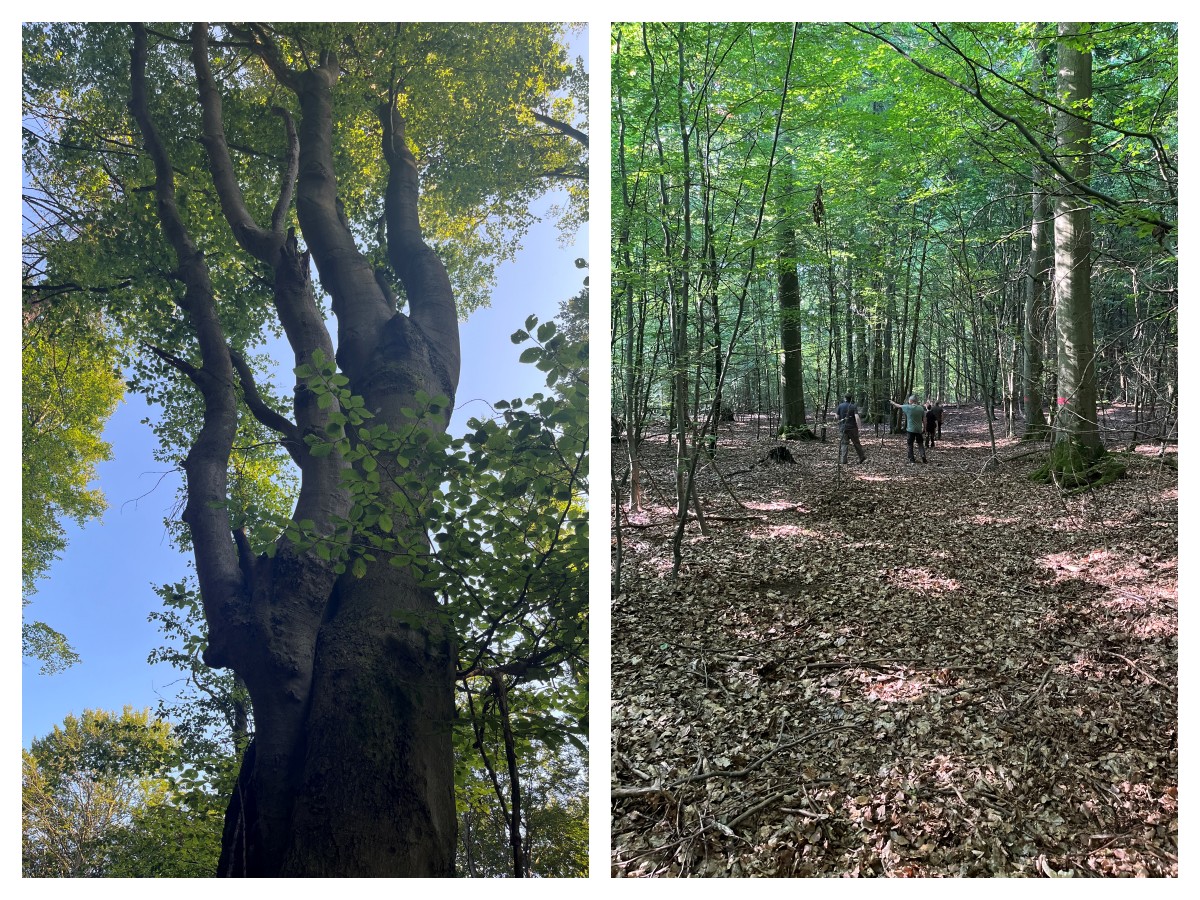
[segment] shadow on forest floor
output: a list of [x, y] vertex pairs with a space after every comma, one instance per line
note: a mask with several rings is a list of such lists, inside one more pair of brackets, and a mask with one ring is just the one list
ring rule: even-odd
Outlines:
[[942, 441], [929, 451], [929, 464], [907, 464], [903, 436], [863, 433], [866, 464], [838, 467], [836, 443], [788, 442], [796, 464], [755, 463], [781, 442], [743, 422], [722, 435], [714, 462], [697, 473], [709, 534], [688, 524], [679, 579], [671, 581], [671, 495], [674, 457], [661, 439], [642, 446], [648, 481], [646, 510], [623, 519], [623, 587], [612, 603], [612, 874], [626, 876], [1177, 875], [1177, 475], [1154, 444], [1130, 456], [1126, 479], [1069, 499], [1027, 477], [1043, 456], [1014, 440], [997, 440], [1001, 465], [984, 473], [991, 447], [982, 410], [948, 410]]

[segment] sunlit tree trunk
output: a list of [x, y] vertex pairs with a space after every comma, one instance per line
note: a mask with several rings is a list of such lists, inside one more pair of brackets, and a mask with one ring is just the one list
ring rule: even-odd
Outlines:
[[1058, 409], [1054, 425], [1055, 441], [1069, 440], [1093, 452], [1102, 448], [1097, 423], [1097, 399], [1091, 287], [1091, 262], [1092, 240], [1090, 205], [1081, 190], [1090, 177], [1091, 131], [1090, 111], [1092, 58], [1090, 49], [1079, 49], [1079, 23], [1059, 23], [1057, 92], [1062, 108], [1055, 113], [1056, 146], [1062, 165], [1071, 178], [1062, 182], [1057, 204], [1054, 232], [1054, 273], [1058, 360]]

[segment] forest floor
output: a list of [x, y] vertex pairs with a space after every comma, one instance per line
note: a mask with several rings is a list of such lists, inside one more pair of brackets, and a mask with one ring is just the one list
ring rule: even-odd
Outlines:
[[787, 442], [796, 464], [757, 462], [782, 443], [751, 423], [723, 432], [714, 463], [742, 505], [734, 501], [710, 465], [697, 474], [709, 535], [690, 522], [683, 540], [683, 566], [672, 581], [673, 456], [662, 437], [643, 444], [648, 506], [623, 521], [622, 586], [612, 603], [612, 874], [620, 876], [1176, 876], [1178, 851], [1177, 482], [1175, 447], [1144, 444], [1126, 457], [1127, 477], [1073, 498], [1027, 477], [1046, 457], [1011, 438], [996, 441], [1001, 464], [984, 472], [992, 450], [982, 409], [951, 409], [928, 464], [907, 464], [903, 436], [863, 431], [866, 464], [837, 465], [837, 443]]

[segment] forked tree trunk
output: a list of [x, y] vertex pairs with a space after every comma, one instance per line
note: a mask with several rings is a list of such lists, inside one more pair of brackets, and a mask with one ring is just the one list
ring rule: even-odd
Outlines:
[[[333, 563], [280, 537], [273, 557], [253, 555], [244, 533], [232, 530], [226, 503], [228, 462], [237, 420], [236, 376], [250, 412], [279, 434], [303, 474], [294, 521], [312, 520], [317, 535], [328, 535], [351, 508], [341, 477], [349, 464], [335, 453], [314, 456], [302, 436], [324, 431], [336, 406], [322, 410], [309, 390], [297, 389], [294, 425], [262, 404], [248, 367], [226, 343], [202, 253], [198, 253], [175, 206], [172, 166], [154, 125], [145, 86], [147, 29], [137, 26], [133, 51], [131, 106], [155, 166], [159, 220], [179, 262], [188, 289], [180, 304], [199, 340], [202, 368], [159, 353], [198, 385], [204, 401], [204, 425], [186, 460], [188, 502], [186, 512], [209, 629], [206, 663], [232, 669], [244, 679], [253, 700], [256, 730], [228, 810], [219, 873], [225, 876], [452, 876], [456, 833], [452, 735], [455, 646], [432, 592], [417, 585], [414, 571], [374, 562], [361, 578], [335, 574]], [[459, 371], [457, 316], [446, 270], [422, 238], [416, 212], [418, 189], [415, 162], [404, 144], [403, 123], [391, 107], [379, 110], [388, 179], [385, 200], [389, 262], [406, 289], [411, 315], [400, 314], [359, 251], [339, 210], [332, 146], [332, 90], [339, 71], [333, 58], [303, 73], [287, 69], [262, 32], [253, 34], [263, 59], [300, 100], [302, 119], [298, 138], [287, 120], [291, 159], [270, 228], [259, 228], [245, 210], [223, 137], [219, 97], [208, 69], [206, 25], [192, 31], [193, 55], [204, 118], [203, 140], [222, 210], [243, 250], [273, 268], [276, 307], [299, 363], [311, 363], [318, 349], [329, 359], [333, 348], [309, 283], [308, 255], [284, 228], [294, 180], [299, 221], [338, 320], [338, 360], [352, 394], [362, 396], [376, 423], [398, 430], [407, 423], [400, 410], [418, 407], [416, 391], [453, 398]], [[427, 546], [423, 523], [395, 517], [395, 532], [407, 534], [412, 548]], [[427, 425], [444, 429], [447, 417], [438, 412]], [[379, 463], [382, 480], [398, 474]]]

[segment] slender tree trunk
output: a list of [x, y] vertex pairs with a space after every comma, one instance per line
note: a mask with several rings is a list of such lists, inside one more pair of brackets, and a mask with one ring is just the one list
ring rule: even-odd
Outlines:
[[[1052, 201], [1043, 188], [1046, 172], [1035, 163], [1032, 171], [1033, 189], [1033, 208], [1030, 220], [1030, 262], [1025, 278], [1025, 365], [1021, 380], [1025, 390], [1025, 439], [1042, 440], [1050, 437], [1050, 426], [1042, 409], [1044, 401], [1042, 386], [1046, 327], [1050, 305], [1051, 264], [1055, 262], [1052, 252]], [[1050, 60], [1050, 49], [1044, 46], [1038, 54], [1038, 70], [1043, 73]]]
[[1039, 186], [1042, 174], [1036, 166], [1033, 173], [1032, 212], [1030, 230], [1031, 240], [1028, 271], [1024, 283], [1024, 355], [1023, 380], [1026, 429], [1024, 434], [1027, 439], [1045, 439], [1049, 434], [1049, 426], [1043, 411], [1043, 345], [1049, 305], [1048, 298], [1052, 262], [1051, 243], [1050, 199]]

